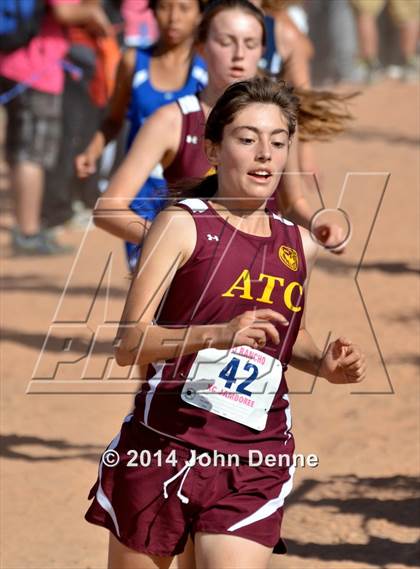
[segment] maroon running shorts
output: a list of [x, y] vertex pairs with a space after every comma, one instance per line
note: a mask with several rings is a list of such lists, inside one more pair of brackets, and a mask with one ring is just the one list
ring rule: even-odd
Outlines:
[[[189, 466], [192, 450], [187, 446], [145, 427], [129, 415], [123, 424], [120, 433], [114, 438], [101, 458], [98, 479], [89, 494], [89, 499], [95, 498], [85, 516], [87, 521], [108, 528], [121, 543], [138, 552], [160, 556], [175, 556], [183, 551], [189, 534], [193, 539], [196, 532], [233, 535], [248, 539], [272, 548], [275, 553], [285, 553], [286, 549], [280, 534], [284, 500], [292, 486], [292, 469], [278, 467], [219, 464], [209, 452], [195, 448], [197, 459], [195, 465]], [[210, 466], [203, 464], [212, 457]], [[202, 452], [208, 456], [200, 459]]]

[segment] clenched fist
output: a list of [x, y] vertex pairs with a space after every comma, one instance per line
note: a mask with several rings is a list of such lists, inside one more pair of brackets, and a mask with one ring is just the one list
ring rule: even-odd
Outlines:
[[289, 324], [286, 318], [276, 311], [269, 309], [259, 309], [246, 311], [225, 324], [215, 327], [219, 333], [214, 346], [220, 349], [230, 348], [240, 345], [246, 345], [255, 349], [261, 349], [265, 347], [266, 343], [270, 341], [277, 345], [280, 341], [280, 337], [275, 325], [286, 326]]
[[360, 382], [365, 378], [366, 372], [366, 366], [365, 357], [359, 347], [346, 338], [341, 337], [330, 343], [321, 364], [319, 375], [325, 378], [330, 382], [335, 384], [354, 383]]

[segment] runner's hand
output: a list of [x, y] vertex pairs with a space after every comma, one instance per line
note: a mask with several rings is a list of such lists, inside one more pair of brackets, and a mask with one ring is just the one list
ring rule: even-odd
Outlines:
[[313, 233], [318, 242], [328, 250], [332, 253], [337, 254], [342, 254], [345, 250], [346, 244], [348, 243], [345, 242], [346, 238], [344, 231], [338, 224], [325, 224], [320, 225], [313, 229]]
[[289, 325], [287, 319], [279, 313], [270, 309], [260, 309], [252, 311], [247, 311], [236, 317], [219, 327], [220, 333], [220, 339], [217, 339], [215, 347], [223, 349], [230, 348], [241, 345], [246, 345], [255, 349], [262, 349], [268, 341], [278, 345], [280, 341], [280, 337], [275, 325], [285, 326]]
[[365, 357], [359, 347], [346, 338], [341, 337], [330, 343], [323, 359], [320, 370], [320, 376], [324, 377], [330, 382], [335, 384], [354, 383], [362, 381], [366, 375], [366, 366]]
[[87, 5], [90, 10], [89, 19], [87, 25], [87, 27], [92, 34], [101, 37], [114, 35], [114, 31], [111, 23], [102, 7], [99, 5]]
[[88, 149], [76, 156], [75, 161], [75, 165], [77, 176], [82, 179], [88, 177], [96, 172], [96, 158], [92, 152]]

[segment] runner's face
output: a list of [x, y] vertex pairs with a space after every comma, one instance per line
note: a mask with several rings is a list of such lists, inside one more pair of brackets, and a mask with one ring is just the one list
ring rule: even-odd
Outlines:
[[217, 145], [209, 145], [211, 161], [217, 166], [220, 196], [257, 198], [264, 201], [273, 194], [277, 187], [288, 156], [289, 141], [287, 121], [278, 107], [273, 104], [252, 103], [236, 114], [234, 121], [225, 127], [221, 144]]
[[262, 56], [263, 49], [262, 42], [263, 31], [260, 22], [252, 15], [237, 9], [220, 11], [213, 19], [209, 27], [208, 36], [202, 48], [202, 52], [207, 64], [210, 81], [216, 89], [223, 90], [231, 84], [238, 81], [252, 78], [256, 75], [259, 61]]
[[199, 23], [201, 15], [200, 16], [199, 4], [197, 0], [159, 0], [156, 7], [155, 14], [159, 28], [161, 41], [167, 45], [177, 45], [190, 38], [193, 39], [194, 34]]

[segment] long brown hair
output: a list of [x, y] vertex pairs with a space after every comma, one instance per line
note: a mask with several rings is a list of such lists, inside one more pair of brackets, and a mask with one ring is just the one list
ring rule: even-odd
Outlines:
[[321, 141], [328, 141], [334, 136], [343, 132], [348, 128], [348, 123], [354, 119], [353, 115], [349, 112], [348, 102], [360, 93], [354, 92], [341, 94], [329, 91], [299, 88], [295, 88], [295, 92], [300, 101], [298, 118], [299, 132], [299, 140], [304, 141], [316, 140]]

